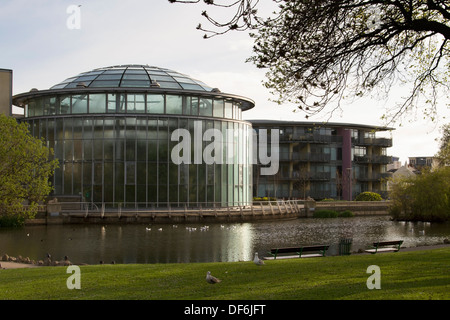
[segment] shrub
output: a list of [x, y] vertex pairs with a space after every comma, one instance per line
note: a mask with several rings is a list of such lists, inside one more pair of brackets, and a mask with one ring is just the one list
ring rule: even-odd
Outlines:
[[352, 217], [354, 216], [353, 212], [349, 211], [350, 210], [346, 210], [342, 212], [339, 212], [338, 215], [340, 217]]
[[25, 218], [23, 216], [19, 215], [3, 215], [1, 216], [0, 217], [0, 227], [6, 227], [4, 228], [15, 227], [13, 228], [21, 227], [23, 226], [25, 222]]
[[381, 201], [383, 200], [380, 194], [373, 192], [362, 192], [356, 197], [355, 201]]
[[314, 211], [313, 217], [316, 218], [332, 218], [337, 217], [338, 213], [336, 211], [332, 210], [327, 210], [323, 209], [325, 210], [318, 210]]
[[322, 209], [314, 212], [313, 217], [316, 218], [327, 218], [346, 217], [353, 217], [354, 215], [351, 211], [347, 210], [340, 212], [334, 210], [330, 210]]

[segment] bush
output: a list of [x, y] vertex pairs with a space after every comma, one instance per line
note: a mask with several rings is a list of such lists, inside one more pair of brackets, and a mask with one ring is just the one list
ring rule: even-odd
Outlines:
[[322, 210], [318, 210], [314, 212], [313, 217], [316, 218], [328, 218], [347, 217], [353, 217], [354, 215], [351, 211], [347, 210], [340, 212], [333, 210], [328, 210], [324, 209]]
[[340, 217], [352, 217], [354, 216], [353, 212], [349, 211], [350, 210], [346, 210], [342, 212], [339, 212], [338, 215]]
[[19, 215], [1, 215], [0, 218], [0, 228], [5, 228], [12, 227], [16, 228], [17, 227], [21, 227], [23, 226], [25, 222], [25, 218], [23, 216]]
[[381, 201], [383, 200], [380, 194], [373, 192], [362, 192], [356, 197], [355, 201]]

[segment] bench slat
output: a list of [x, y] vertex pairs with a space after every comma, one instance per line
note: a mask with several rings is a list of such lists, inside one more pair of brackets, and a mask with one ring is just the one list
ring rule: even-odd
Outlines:
[[[325, 256], [325, 252], [329, 249], [329, 245], [316, 245], [314, 246], [293, 247], [281, 248], [274, 248], [269, 252], [273, 257], [273, 259], [282, 258], [305, 257], [316, 257]], [[314, 252], [312, 251], [318, 251], [322, 253], [318, 254], [311, 254], [305, 255], [302, 253], [307, 252]], [[298, 255], [292, 256], [294, 255], [286, 256], [278, 256], [278, 254], [283, 254], [290, 253], [294, 253]]]
[[[364, 251], [369, 253], [374, 254], [378, 252], [396, 252], [400, 250], [400, 247], [403, 242], [403, 240], [398, 240], [394, 241], [386, 241], [374, 242], [373, 245], [373, 249], [368, 249]], [[383, 248], [387, 246], [397, 246], [395, 247], [385, 248]]]

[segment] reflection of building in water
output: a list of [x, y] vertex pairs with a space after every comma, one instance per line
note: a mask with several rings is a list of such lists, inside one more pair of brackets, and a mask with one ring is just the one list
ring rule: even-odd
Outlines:
[[387, 154], [387, 148], [392, 147], [392, 137], [377, 136], [383, 132], [389, 132], [393, 128], [380, 128], [373, 126], [354, 124], [334, 123], [316, 124], [308, 122], [261, 120], [249, 120], [256, 131], [276, 129], [280, 130], [279, 148], [279, 158], [280, 162], [278, 174], [270, 176], [259, 175], [259, 166], [254, 166], [253, 175], [253, 195], [258, 197], [299, 198], [311, 197], [315, 199], [334, 198], [350, 200], [360, 193], [366, 191], [371, 191], [386, 195], [386, 179], [391, 176], [386, 167], [392, 161], [392, 157]]
[[[32, 134], [36, 137], [42, 138], [49, 147], [53, 148], [60, 165], [52, 179], [55, 196], [75, 196], [89, 202], [111, 206], [142, 207], [191, 206], [223, 206], [246, 205], [251, 202], [251, 169], [250, 152], [251, 124], [242, 120], [242, 112], [254, 107], [254, 102], [244, 97], [224, 93], [188, 76], [171, 70], [143, 65], [123, 65], [96, 69], [69, 78], [47, 90], [33, 90], [12, 97], [14, 105], [24, 108], [24, 117], [20, 120], [29, 123]], [[242, 160], [229, 163], [206, 163], [174, 164], [171, 158], [173, 149], [180, 141], [173, 141], [172, 135], [176, 129], [186, 129], [192, 137], [200, 134], [200, 144], [191, 150], [192, 157], [206, 148], [210, 142], [203, 140], [203, 133], [209, 129], [218, 130], [232, 147], [236, 158]], [[232, 129], [236, 134], [230, 137], [224, 133]], [[196, 123], [201, 132], [194, 132]]]

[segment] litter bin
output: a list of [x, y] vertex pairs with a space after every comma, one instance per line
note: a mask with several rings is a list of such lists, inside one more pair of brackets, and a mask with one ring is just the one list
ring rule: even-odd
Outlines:
[[339, 244], [339, 255], [349, 255], [351, 254], [352, 238], [341, 238]]

